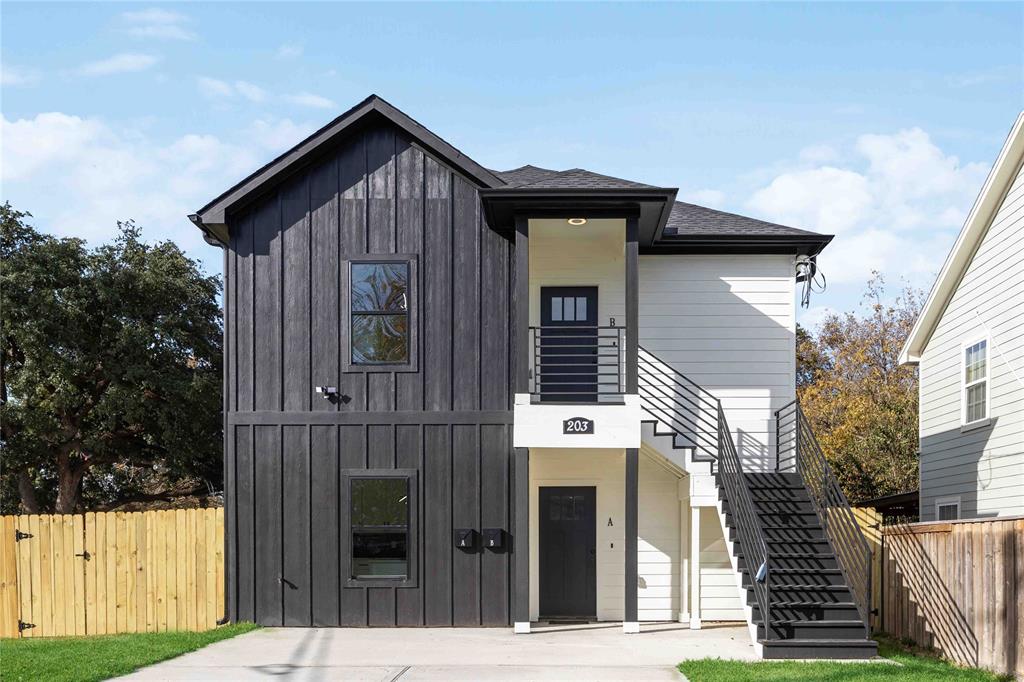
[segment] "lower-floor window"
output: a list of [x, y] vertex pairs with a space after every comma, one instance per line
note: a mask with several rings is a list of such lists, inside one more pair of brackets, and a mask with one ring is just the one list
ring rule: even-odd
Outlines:
[[936, 517], [938, 521], [952, 520], [956, 520], [960, 518], [960, 498], [953, 498], [941, 499], [936, 502]]
[[344, 474], [344, 488], [343, 513], [348, 522], [342, 528], [349, 536], [346, 540], [346, 567], [349, 585], [400, 584], [409, 585], [415, 578], [415, 499], [415, 473], [402, 470], [350, 470]]

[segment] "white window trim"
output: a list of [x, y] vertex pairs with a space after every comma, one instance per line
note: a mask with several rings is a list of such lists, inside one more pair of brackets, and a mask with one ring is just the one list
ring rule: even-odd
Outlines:
[[[938, 498], [935, 502], [935, 521], [941, 521], [939, 511], [940, 507], [954, 505], [956, 506], [956, 520], [960, 520], [962, 516], [961, 496], [951, 496], [953, 497]], [[950, 519], [946, 519], [947, 522]]]
[[[961, 411], [961, 429], [967, 429], [984, 426], [989, 423], [991, 415], [991, 361], [992, 345], [991, 340], [987, 334], [973, 336], [967, 339], [961, 344], [960, 353], [960, 375], [959, 379]], [[967, 385], [966, 378], [966, 350], [972, 346], [983, 341], [986, 345], [985, 378], [976, 380]], [[968, 387], [985, 382], [985, 417], [969, 422], [967, 418], [967, 402], [966, 397]]]

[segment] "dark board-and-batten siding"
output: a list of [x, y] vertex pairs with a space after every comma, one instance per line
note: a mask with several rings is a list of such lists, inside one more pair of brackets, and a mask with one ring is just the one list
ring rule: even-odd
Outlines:
[[[229, 618], [273, 625], [344, 625], [381, 626], [508, 625], [510, 621], [510, 552], [478, 549], [468, 552], [453, 547], [454, 527], [510, 529], [511, 417], [509, 307], [511, 247], [507, 239], [486, 227], [475, 185], [389, 126], [359, 131], [228, 222], [231, 236], [226, 262], [227, 377], [226, 382], [227, 429], [226, 442]], [[348, 566], [342, 566], [340, 546], [348, 531], [339, 527], [339, 486], [344, 469], [416, 469], [419, 488], [418, 579], [413, 587], [344, 587]], [[345, 258], [367, 254], [416, 254], [418, 275], [417, 372], [343, 371], [347, 320], [342, 296]], [[333, 404], [314, 392], [317, 385], [336, 386], [347, 399]]]

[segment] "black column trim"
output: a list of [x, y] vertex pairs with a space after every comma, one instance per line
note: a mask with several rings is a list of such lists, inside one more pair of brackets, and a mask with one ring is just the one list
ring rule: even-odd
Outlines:
[[639, 449], [626, 449], [625, 476], [625, 587], [624, 622], [630, 623], [638, 622], [638, 483], [639, 474], [638, 469]]
[[524, 216], [516, 216], [515, 251], [515, 264], [513, 282], [513, 360], [514, 370], [513, 393], [529, 393], [529, 387], [529, 300], [529, 249], [528, 218]]
[[638, 239], [638, 218], [631, 217], [626, 220], [626, 236], [625, 249], [626, 269], [625, 273], [626, 343], [626, 394], [638, 394], [639, 308]]
[[530, 544], [529, 529], [529, 448], [515, 448], [514, 463], [514, 506], [515, 522], [513, 534], [514, 585], [513, 621], [519, 623], [530, 622], [530, 565], [529, 548]]

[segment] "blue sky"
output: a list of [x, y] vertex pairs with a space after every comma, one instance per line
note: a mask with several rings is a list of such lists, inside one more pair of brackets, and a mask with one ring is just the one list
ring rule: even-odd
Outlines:
[[581, 167], [654, 184], [679, 187], [681, 199], [837, 235], [822, 263], [831, 285], [802, 319], [811, 324], [825, 311], [854, 309], [871, 268], [882, 270], [890, 282], [929, 287], [1024, 100], [1024, 4], [298, 4], [2, 3], [2, 197], [34, 214], [39, 228], [100, 242], [110, 237], [117, 219], [136, 218], [148, 239], [173, 238], [215, 273], [220, 254], [204, 244], [184, 216], [369, 93], [378, 93], [487, 167], [505, 169], [528, 163], [558, 169]]

